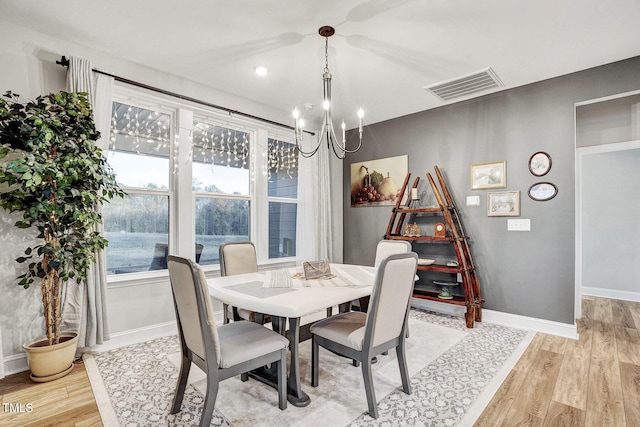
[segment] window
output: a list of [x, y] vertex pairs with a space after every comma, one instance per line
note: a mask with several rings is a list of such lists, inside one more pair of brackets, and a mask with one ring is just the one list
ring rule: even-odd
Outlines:
[[219, 247], [222, 242], [251, 240], [256, 246], [259, 264], [296, 256], [296, 220], [298, 205], [298, 155], [295, 145], [280, 138], [269, 138], [270, 133], [281, 130], [259, 122], [231, 117], [214, 110], [190, 105], [174, 98], [154, 97], [133, 89], [116, 86], [114, 92], [111, 138], [106, 156], [127, 196], [104, 206], [103, 219], [109, 244], [106, 251], [108, 275], [117, 275], [166, 269], [166, 256], [170, 253], [188, 254], [194, 248], [195, 260], [206, 268], [217, 268], [219, 261]]
[[166, 261], [164, 255], [169, 245], [170, 182], [171, 146], [173, 123], [172, 114], [156, 110], [119, 102], [113, 102], [111, 136], [107, 158], [117, 177], [117, 181], [128, 194], [124, 199], [117, 199], [104, 206], [103, 212], [105, 235], [109, 242], [106, 252], [108, 274], [119, 274], [166, 268]]
[[196, 193], [195, 202], [195, 243], [202, 246], [202, 252], [198, 262], [202, 265], [219, 264], [219, 245], [227, 241], [241, 241], [250, 240], [250, 185], [251, 133], [218, 125], [201, 120], [194, 120], [192, 143], [192, 190]]
[[267, 170], [269, 206], [268, 210], [269, 236], [269, 259], [296, 256], [296, 229], [298, 174], [298, 153], [294, 144], [269, 138], [268, 143]]

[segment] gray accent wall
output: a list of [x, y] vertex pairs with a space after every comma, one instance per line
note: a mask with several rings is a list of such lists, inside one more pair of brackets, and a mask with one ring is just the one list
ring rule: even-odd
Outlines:
[[[372, 125], [365, 128], [363, 148], [345, 159], [343, 167], [344, 215], [344, 260], [348, 263], [373, 264], [376, 242], [382, 238], [391, 214], [391, 207], [350, 207], [350, 163], [408, 154], [411, 183], [418, 175], [421, 179], [420, 192], [427, 188], [426, 174], [436, 165], [443, 171], [467, 231], [486, 303], [484, 307], [491, 310], [570, 324], [574, 324], [575, 273], [575, 103], [640, 89], [640, 56], [603, 66]], [[470, 164], [506, 160], [507, 170], [507, 189], [494, 191], [520, 191], [522, 218], [531, 219], [531, 232], [507, 231], [507, 217], [487, 217], [487, 190], [470, 190]], [[557, 197], [545, 202], [532, 201], [526, 193], [533, 183], [548, 181], [556, 184], [559, 190]], [[537, 150], [549, 153], [552, 159], [552, 168], [546, 176], [536, 177], [529, 172], [528, 160]], [[480, 196], [480, 206], [466, 206], [466, 196]], [[414, 247], [420, 255], [427, 247], [417, 243]], [[417, 81], [415, 90], [423, 90]]]

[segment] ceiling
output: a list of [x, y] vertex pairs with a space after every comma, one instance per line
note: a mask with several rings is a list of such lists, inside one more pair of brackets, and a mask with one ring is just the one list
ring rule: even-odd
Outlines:
[[[636, 0], [543, 0], [527, 1], [491, 0], [289, 0], [246, 0], [224, 1], [190, 0], [112, 0], [108, 1], [48, 0], [11, 1], [0, 0], [0, 18], [69, 41], [273, 107], [280, 111], [281, 121], [289, 121], [294, 107], [312, 103], [314, 109], [305, 112], [307, 120], [316, 120], [321, 110], [324, 38], [317, 34], [322, 25], [335, 26], [336, 34], [329, 39], [329, 67], [333, 75], [333, 118], [344, 118], [349, 129], [357, 126], [357, 109], [363, 107], [366, 125], [447, 104], [422, 88], [491, 67], [503, 83], [503, 87], [479, 93], [483, 94], [527, 84], [635, 56], [640, 55], [640, 2]], [[270, 70], [267, 76], [259, 77], [253, 71], [261, 64]], [[108, 64], [93, 65], [109, 73]]]

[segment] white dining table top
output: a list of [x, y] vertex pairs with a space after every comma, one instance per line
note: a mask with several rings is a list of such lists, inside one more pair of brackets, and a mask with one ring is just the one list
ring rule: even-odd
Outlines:
[[[343, 264], [330, 264], [331, 271], [339, 277], [349, 277], [350, 286], [332, 285], [330, 280], [324, 280], [322, 285], [312, 280], [295, 281], [294, 287], [273, 287], [272, 276], [267, 272], [259, 272], [207, 279], [208, 289], [212, 297], [226, 304], [265, 314], [290, 318], [297, 318], [330, 307], [370, 295], [372, 291], [376, 272], [374, 267]], [[292, 274], [296, 272], [294, 268], [288, 270]], [[284, 286], [291, 286], [290, 282]], [[342, 283], [339, 279], [336, 284]]]

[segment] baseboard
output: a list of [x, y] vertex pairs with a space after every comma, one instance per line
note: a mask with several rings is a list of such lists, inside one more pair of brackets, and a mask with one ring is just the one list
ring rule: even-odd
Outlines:
[[[103, 344], [89, 348], [79, 349], [80, 353], [87, 351], [95, 351], [100, 352], [122, 347], [151, 340], [165, 336], [177, 334], [177, 326], [175, 321], [173, 321], [118, 333], [111, 334], [111, 339]], [[3, 361], [5, 376], [29, 370], [25, 353], [5, 357]]]
[[[567, 324], [512, 314], [483, 309], [483, 321], [518, 328], [530, 330], [576, 339], [578, 338], [576, 325]], [[165, 336], [177, 334], [177, 322], [173, 321], [112, 334], [111, 339], [103, 344], [86, 350], [101, 352], [151, 340]], [[411, 303], [414, 307], [463, 318], [465, 310], [462, 306], [414, 298]], [[28, 365], [24, 353], [5, 357], [3, 361], [5, 376], [28, 370]], [[582, 294], [612, 298], [612, 296], [589, 293], [585, 287]], [[614, 299], [628, 299], [632, 301], [640, 301], [639, 294], [628, 292], [625, 294], [634, 294], [637, 299], [623, 298]], [[222, 312], [218, 311], [216, 315], [216, 321], [222, 323]], [[595, 287], [590, 290], [598, 291]]]
[[111, 339], [103, 344], [92, 347], [85, 350], [100, 352], [107, 351], [126, 346], [152, 340], [158, 338], [171, 335], [177, 335], [177, 325], [175, 321], [171, 321], [141, 328], [129, 330], [122, 332], [111, 334]]
[[582, 295], [592, 296], [620, 300], [631, 301], [636, 302], [640, 302], [640, 293], [636, 292], [616, 290], [601, 288], [585, 287], [581, 287]]
[[21, 372], [28, 370], [28, 366], [26, 356], [26, 354], [22, 353], [24, 354], [19, 354], [8, 356], [3, 359], [4, 371], [4, 375], [6, 376]]
[[[493, 323], [516, 328], [530, 330], [574, 339], [578, 339], [577, 326], [574, 324], [568, 324], [513, 314], [483, 309], [482, 312], [482, 318], [483, 322]], [[411, 302], [412, 306], [418, 308], [463, 318], [466, 308], [462, 306], [421, 299], [413, 298]]]

